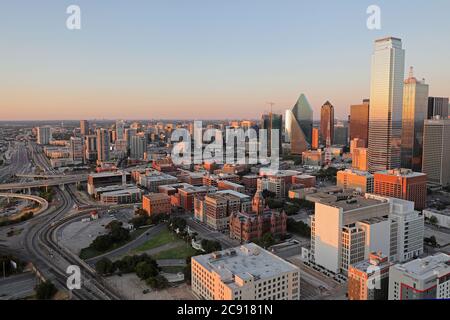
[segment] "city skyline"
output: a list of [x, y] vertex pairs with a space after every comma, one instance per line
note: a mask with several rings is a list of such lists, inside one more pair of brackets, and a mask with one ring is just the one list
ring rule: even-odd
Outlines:
[[[287, 1], [282, 8], [269, 2], [238, 4], [205, 4], [203, 0], [188, 6], [180, 3], [176, 6], [157, 2], [151, 4], [138, 2], [135, 7], [124, 11], [119, 1], [104, 5], [78, 1], [84, 15], [81, 31], [70, 31], [65, 28], [67, 2], [56, 5], [47, 0], [38, 4], [27, 4], [30, 12], [22, 12], [21, 2], [1, 4], [7, 14], [0, 22], [2, 29], [9, 30], [10, 41], [4, 51], [4, 72], [0, 76], [2, 121], [14, 120], [147, 119], [258, 119], [261, 114], [270, 110], [269, 101], [275, 101], [274, 112], [283, 114], [303, 91], [309, 98], [317, 121], [323, 101], [333, 101], [337, 119], [346, 120], [350, 105], [370, 96], [370, 55], [374, 40], [388, 35], [401, 38], [407, 51], [406, 66], [412, 65], [430, 83], [430, 96], [450, 96], [446, 83], [450, 83], [450, 73], [445, 63], [450, 44], [440, 40], [445, 34], [447, 22], [445, 14], [448, 3], [420, 3], [413, 7], [402, 1], [394, 3], [379, 1], [382, 12], [382, 29], [375, 31], [368, 30], [366, 25], [368, 1], [338, 4], [320, 1], [316, 4]], [[314, 15], [319, 13], [327, 23], [326, 27], [303, 30], [314, 23]], [[164, 20], [171, 17], [178, 21], [171, 26]], [[215, 21], [212, 28], [204, 28], [211, 20]], [[276, 23], [270, 21], [271, 14], [277, 16]], [[423, 46], [435, 48], [424, 52]], [[327, 47], [334, 48], [331, 56]]]

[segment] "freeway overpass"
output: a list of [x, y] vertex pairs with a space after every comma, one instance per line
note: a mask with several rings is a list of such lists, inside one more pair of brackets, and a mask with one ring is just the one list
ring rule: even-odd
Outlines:
[[48, 202], [44, 199], [40, 197], [29, 195], [22, 194], [8, 193], [0, 193], [0, 197], [9, 198], [16, 198], [20, 199], [29, 200], [39, 203], [41, 205], [41, 209], [36, 213], [34, 214], [36, 215], [46, 211], [48, 208]]
[[87, 181], [87, 175], [69, 175], [67, 176], [61, 177], [43, 180], [40, 180], [28, 182], [21, 182], [5, 184], [0, 184], [0, 191], [15, 191], [19, 190], [39, 188], [44, 187], [56, 186], [60, 186], [68, 184], [73, 184]]

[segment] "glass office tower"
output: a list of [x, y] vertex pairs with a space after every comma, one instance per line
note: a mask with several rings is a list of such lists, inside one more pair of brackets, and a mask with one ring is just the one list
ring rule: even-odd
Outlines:
[[405, 52], [402, 48], [402, 40], [397, 38], [389, 37], [381, 39], [375, 41], [375, 49], [372, 58], [371, 91], [370, 101], [369, 120], [368, 163], [370, 172], [380, 171], [389, 169], [400, 168], [401, 162], [401, 138], [403, 95], [404, 67], [405, 61]]
[[308, 149], [312, 142], [313, 114], [312, 108], [304, 94], [301, 94], [293, 108], [286, 111], [285, 122], [285, 134], [287, 139], [291, 144], [291, 153], [299, 155], [300, 154]]
[[422, 168], [423, 131], [424, 126], [424, 122], [427, 117], [429, 86], [422, 81], [417, 80], [414, 76], [412, 66], [411, 68], [409, 78], [405, 80], [404, 85], [403, 110], [402, 119], [401, 167], [411, 169], [416, 172], [420, 172]]

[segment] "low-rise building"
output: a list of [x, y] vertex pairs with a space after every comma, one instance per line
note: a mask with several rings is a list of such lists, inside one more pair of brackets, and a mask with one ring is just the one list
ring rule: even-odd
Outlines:
[[350, 266], [348, 272], [348, 300], [388, 300], [389, 275], [389, 271], [391, 264], [388, 260], [389, 258], [381, 253], [374, 253], [369, 254], [369, 259], [360, 262]]
[[249, 243], [236, 248], [199, 256], [192, 257], [192, 292], [201, 299], [210, 300], [300, 300], [300, 269], [296, 266], [265, 250], [253, 243]]
[[450, 299], [450, 256], [442, 252], [437, 255], [416, 259], [403, 264], [398, 264], [391, 267], [389, 275], [389, 300], [413, 300]]
[[423, 210], [425, 207], [427, 195], [427, 175], [423, 173], [415, 172], [409, 169], [397, 169], [393, 170], [388, 170], [374, 173], [374, 194], [402, 199], [414, 202], [416, 210]]
[[107, 204], [126, 204], [137, 203], [141, 201], [142, 197], [142, 192], [139, 188], [135, 187], [133, 188], [127, 188], [120, 190], [108, 192], [105, 192], [100, 195], [100, 199], [102, 203]]
[[170, 196], [166, 194], [162, 193], [151, 193], [143, 196], [142, 207], [146, 212], [149, 216], [163, 214], [171, 214], [171, 203]]
[[373, 193], [374, 189], [374, 176], [366, 171], [362, 171], [351, 169], [346, 170], [337, 172], [337, 186], [346, 189], [353, 189], [359, 192], [364, 193]]
[[301, 175], [297, 175], [292, 177], [292, 184], [294, 185], [301, 184], [305, 188], [315, 187], [316, 183], [316, 177], [314, 176], [303, 174]]
[[425, 218], [434, 222], [437, 226], [445, 228], [450, 229], [450, 208], [447, 208], [443, 210], [433, 209], [434, 208], [430, 208], [423, 211], [423, 214]]

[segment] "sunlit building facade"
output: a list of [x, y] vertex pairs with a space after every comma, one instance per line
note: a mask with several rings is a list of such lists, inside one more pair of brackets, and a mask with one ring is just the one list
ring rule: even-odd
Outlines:
[[332, 145], [334, 142], [334, 108], [332, 104], [328, 101], [321, 107], [321, 118], [320, 127], [321, 133], [322, 143], [328, 146], [328, 145]]
[[423, 157], [423, 165], [422, 172], [426, 173], [428, 177], [428, 184], [435, 185], [446, 186], [450, 185], [450, 119], [435, 119], [433, 120], [426, 120], [424, 126]]
[[312, 108], [304, 94], [302, 94], [292, 109], [286, 111], [285, 126], [285, 135], [291, 146], [291, 153], [299, 155], [306, 151], [313, 141], [313, 112]]
[[350, 108], [350, 140], [359, 139], [364, 141], [364, 145], [360, 147], [367, 147], [368, 143], [369, 123], [369, 115], [370, 99], [364, 99], [362, 104], [356, 105], [352, 105]]
[[405, 52], [402, 47], [402, 43], [401, 39], [389, 37], [382, 39], [376, 40], [374, 53], [372, 59], [371, 92], [369, 114], [369, 130], [368, 153], [369, 171], [373, 172], [390, 169], [399, 168], [401, 164], [401, 129], [402, 123], [403, 89], [405, 57]]
[[413, 75], [413, 70], [411, 66], [409, 78], [405, 80], [404, 85], [403, 110], [402, 117], [402, 129], [401, 152], [401, 167], [412, 169], [413, 171], [420, 172], [422, 168], [423, 131], [424, 121], [427, 116], [429, 86], [422, 81], [417, 80]]

